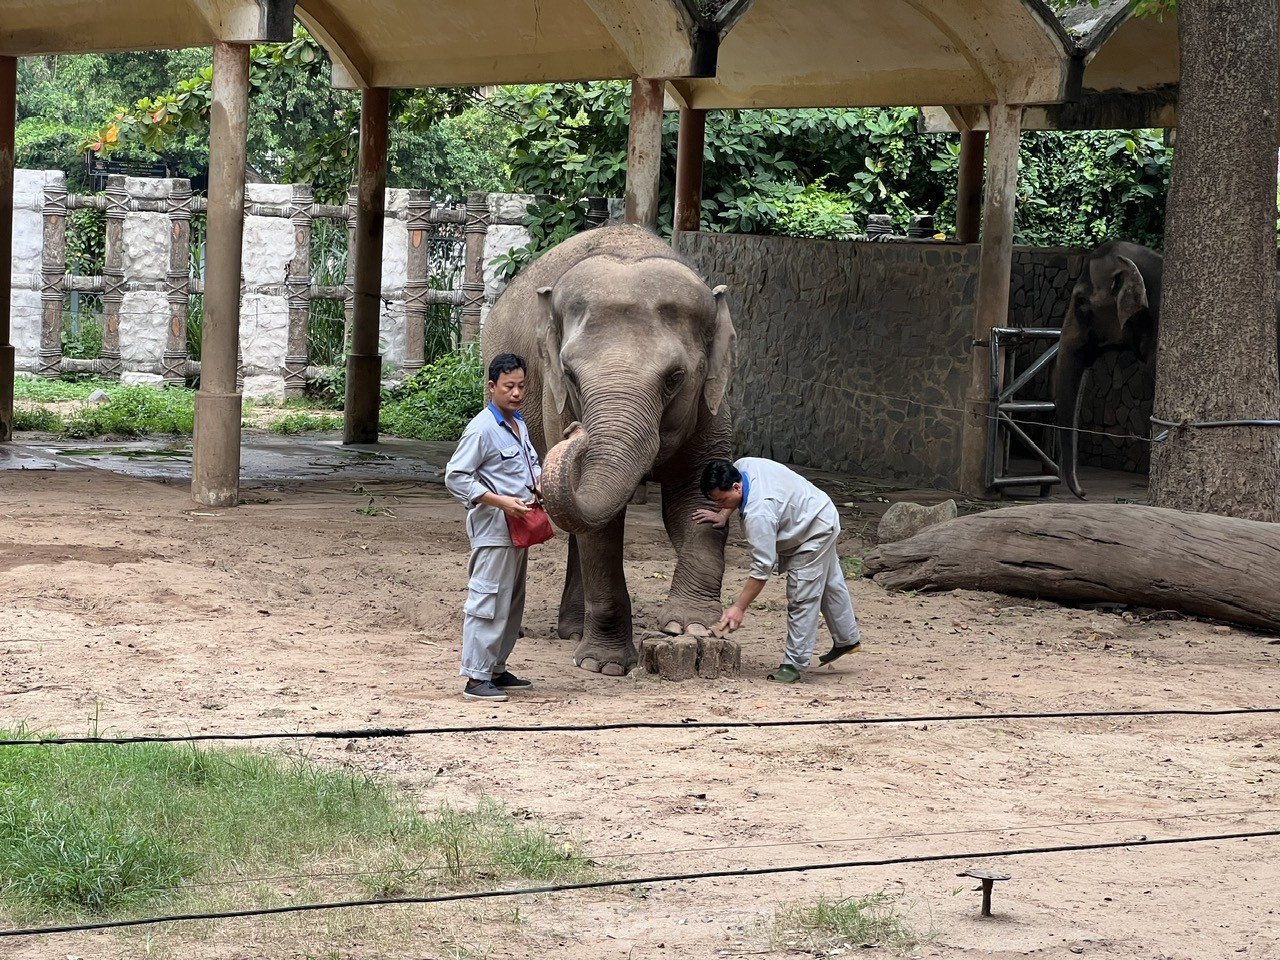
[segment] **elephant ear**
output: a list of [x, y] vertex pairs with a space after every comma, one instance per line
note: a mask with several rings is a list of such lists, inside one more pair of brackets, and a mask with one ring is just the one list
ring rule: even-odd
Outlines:
[[1116, 256], [1117, 268], [1112, 281], [1112, 291], [1116, 304], [1119, 321], [1123, 325], [1149, 308], [1145, 284], [1139, 269], [1133, 261], [1122, 256]]
[[561, 359], [562, 337], [562, 324], [554, 309], [552, 287], [543, 287], [538, 290], [538, 296], [543, 315], [538, 337], [538, 344], [542, 361], [542, 380], [544, 388], [550, 392], [556, 410], [563, 415], [567, 404], [567, 396]]
[[733, 325], [725, 294], [727, 287], [721, 284], [712, 290], [716, 305], [715, 325], [708, 356], [708, 371], [704, 386], [704, 401], [713, 416], [717, 414], [726, 392], [735, 361], [736, 332]]
[[1144, 363], [1154, 351], [1155, 325], [1150, 313], [1145, 283], [1137, 266], [1133, 261], [1122, 256], [1116, 256], [1117, 269], [1112, 282], [1112, 293], [1115, 299], [1117, 314], [1125, 340], [1130, 344]]

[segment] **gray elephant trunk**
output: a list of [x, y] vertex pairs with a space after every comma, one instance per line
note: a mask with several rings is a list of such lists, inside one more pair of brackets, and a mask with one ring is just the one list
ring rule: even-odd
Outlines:
[[1060, 356], [1055, 387], [1056, 419], [1059, 430], [1059, 471], [1061, 479], [1075, 496], [1081, 499], [1087, 498], [1079, 483], [1077, 472], [1078, 450], [1078, 429], [1084, 382], [1088, 374], [1088, 368], [1077, 356]]
[[611, 425], [609, 430], [594, 435], [581, 428], [549, 451], [543, 464], [542, 495], [544, 504], [551, 518], [563, 529], [571, 533], [580, 534], [601, 528], [624, 509], [637, 486], [651, 469], [658, 451], [659, 440], [656, 422], [650, 429], [639, 431], [631, 436]]

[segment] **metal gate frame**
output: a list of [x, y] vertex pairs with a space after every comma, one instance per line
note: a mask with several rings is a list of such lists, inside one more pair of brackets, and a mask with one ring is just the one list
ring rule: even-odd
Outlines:
[[[989, 341], [990, 357], [990, 386], [988, 399], [989, 427], [987, 436], [986, 481], [989, 488], [1000, 490], [1024, 486], [1038, 486], [1040, 497], [1047, 496], [1052, 486], [1060, 482], [1060, 469], [1053, 457], [1034, 442], [1014, 419], [1014, 414], [1053, 413], [1057, 410], [1055, 401], [1020, 400], [1015, 397], [1036, 375], [1051, 365], [1058, 356], [1061, 330], [1052, 328], [1020, 328], [993, 327]], [[1042, 473], [1029, 475], [1012, 475], [1008, 474], [1011, 439], [1016, 436], [1039, 459]], [[1053, 340], [1053, 344], [1023, 372], [1015, 377], [1013, 348], [1034, 340]]]

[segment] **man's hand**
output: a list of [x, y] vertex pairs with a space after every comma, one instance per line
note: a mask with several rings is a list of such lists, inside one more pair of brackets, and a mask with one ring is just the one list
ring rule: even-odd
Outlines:
[[694, 511], [692, 518], [695, 523], [704, 524], [709, 524], [718, 529], [723, 529], [727, 524], [732, 511], [728, 510], [715, 510], [703, 508]]
[[725, 610], [723, 615], [716, 627], [717, 630], [723, 632], [733, 632], [740, 628], [744, 618], [745, 612], [735, 604]]
[[533, 502], [527, 502], [517, 497], [512, 496], [508, 497], [498, 497], [499, 502], [498, 506], [502, 509], [504, 513], [517, 517], [521, 517], [529, 513], [533, 506]]

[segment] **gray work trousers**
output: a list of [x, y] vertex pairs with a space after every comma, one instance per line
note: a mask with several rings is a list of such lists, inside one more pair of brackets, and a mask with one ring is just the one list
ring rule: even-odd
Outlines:
[[461, 676], [486, 681], [504, 672], [520, 632], [524, 609], [528, 550], [503, 546], [474, 547], [470, 560], [468, 597], [464, 609]]
[[819, 611], [825, 619], [835, 646], [846, 646], [860, 641], [860, 634], [847, 585], [840, 565], [837, 548], [838, 528], [826, 543], [819, 545], [816, 551], [794, 558], [801, 565], [787, 567], [788, 630], [785, 648], [785, 661], [802, 671], [808, 669], [817, 641]]

